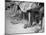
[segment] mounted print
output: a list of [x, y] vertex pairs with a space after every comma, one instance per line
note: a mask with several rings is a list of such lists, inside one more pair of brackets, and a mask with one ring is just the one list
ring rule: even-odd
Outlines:
[[43, 33], [44, 31], [44, 2], [37, 2], [25, 1], [18, 1], [20, 0], [16, 1], [10, 0], [5, 0], [5, 33], [6, 35], [9, 34], [25, 34], [38, 33]]

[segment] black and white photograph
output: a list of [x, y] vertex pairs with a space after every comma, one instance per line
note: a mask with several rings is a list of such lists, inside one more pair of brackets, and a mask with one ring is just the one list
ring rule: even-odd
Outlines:
[[26, 1], [21, 1], [17, 0], [19, 1], [9, 0], [5, 0], [5, 35], [14, 34], [25, 34], [38, 33], [44, 33], [44, 2], [38, 2]]

